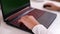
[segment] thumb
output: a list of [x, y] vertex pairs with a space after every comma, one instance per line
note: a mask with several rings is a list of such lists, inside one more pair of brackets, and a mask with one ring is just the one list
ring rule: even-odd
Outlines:
[[22, 22], [20, 18], [18, 21], [18, 23]]

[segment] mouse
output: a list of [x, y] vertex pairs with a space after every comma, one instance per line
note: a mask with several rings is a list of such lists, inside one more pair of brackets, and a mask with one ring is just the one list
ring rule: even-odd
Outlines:
[[52, 6], [50, 5], [44, 5], [43, 8], [50, 7]]

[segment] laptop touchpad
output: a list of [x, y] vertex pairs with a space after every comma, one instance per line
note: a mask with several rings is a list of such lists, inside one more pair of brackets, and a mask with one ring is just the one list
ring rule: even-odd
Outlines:
[[45, 14], [44, 12], [44, 16], [43, 14], [40, 18], [36, 19], [47, 28], [50, 26], [55, 19], [57, 15], [52, 13], [46, 12]]

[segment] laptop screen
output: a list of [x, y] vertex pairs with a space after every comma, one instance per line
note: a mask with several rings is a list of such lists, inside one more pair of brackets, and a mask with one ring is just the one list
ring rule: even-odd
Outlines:
[[5, 19], [9, 16], [18, 11], [17, 10], [17, 9], [20, 10], [27, 6], [27, 4], [28, 6], [30, 2], [28, 1], [30, 0], [1, 0], [2, 7], [4, 19]]

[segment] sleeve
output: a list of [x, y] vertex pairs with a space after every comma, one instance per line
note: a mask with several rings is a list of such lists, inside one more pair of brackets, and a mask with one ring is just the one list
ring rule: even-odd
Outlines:
[[42, 25], [40, 24], [35, 26], [34, 27], [32, 30], [34, 34], [52, 34], [52, 32], [48, 31], [49, 30]]

